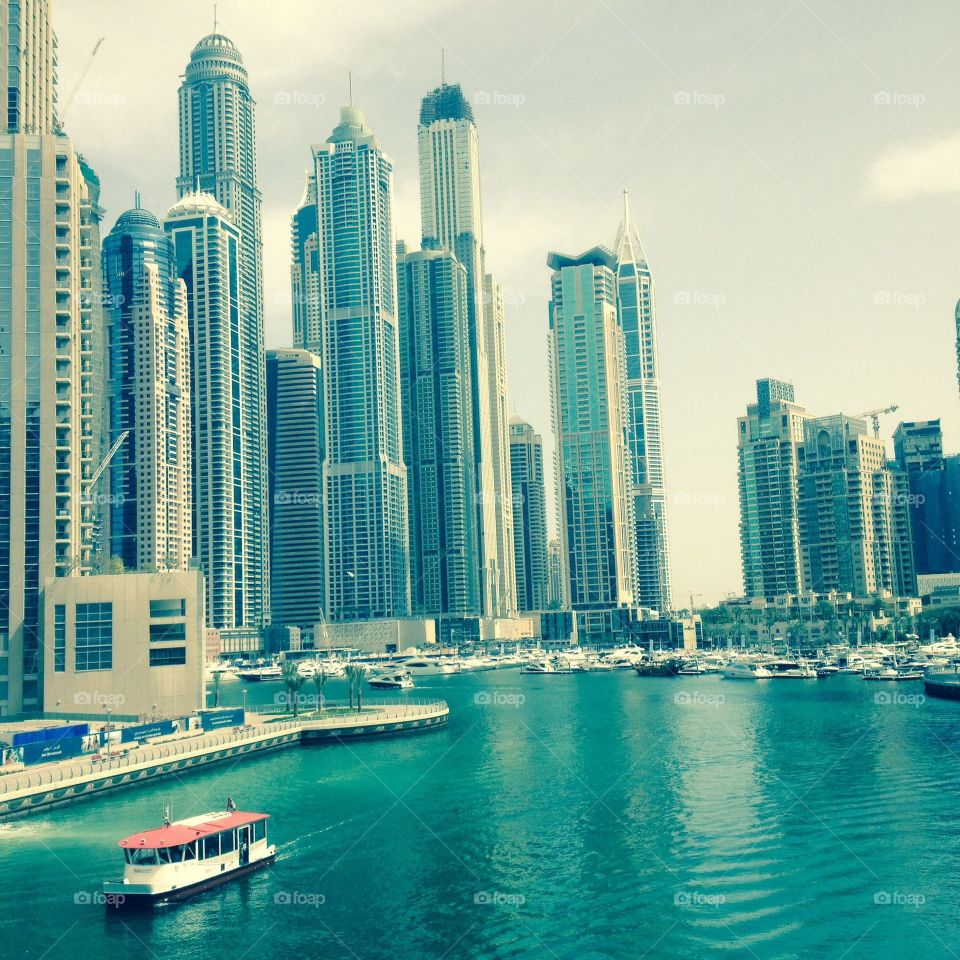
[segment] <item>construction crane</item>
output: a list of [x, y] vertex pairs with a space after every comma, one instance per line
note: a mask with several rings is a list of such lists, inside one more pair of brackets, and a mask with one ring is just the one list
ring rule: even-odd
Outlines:
[[880, 428], [879, 417], [882, 415], [892, 414], [898, 410], [898, 405], [891, 405], [885, 408], [872, 410], [858, 415], [864, 419], [871, 419], [875, 438], [879, 438], [880, 434]]
[[[129, 431], [125, 430], [118, 437], [111, 447], [109, 451], [88, 480], [81, 480], [82, 488], [80, 502], [81, 509], [93, 503], [91, 492], [95, 484], [118, 451], [120, 447], [129, 435]], [[77, 567], [81, 562], [83, 555], [82, 550], [71, 563], [63, 575], [68, 577]]]
[[105, 41], [106, 37], [100, 37], [97, 41], [69, 95], [65, 102], [63, 113], [57, 119], [57, 128], [62, 133], [64, 120], [74, 101], [80, 86], [89, 70], [96, 55], [101, 45]]

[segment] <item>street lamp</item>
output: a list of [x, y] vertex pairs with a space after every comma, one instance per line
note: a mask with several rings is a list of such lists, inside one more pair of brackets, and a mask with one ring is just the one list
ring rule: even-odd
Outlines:
[[108, 766], [111, 766], [111, 720], [112, 711], [110, 706], [106, 706], [107, 718], [107, 752]]

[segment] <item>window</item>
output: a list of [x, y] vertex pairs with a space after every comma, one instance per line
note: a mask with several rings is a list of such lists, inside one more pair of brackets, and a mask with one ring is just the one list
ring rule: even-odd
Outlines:
[[236, 837], [236, 831], [231, 830], [221, 834], [221, 853], [224, 854], [232, 852], [236, 849], [235, 839]]
[[59, 604], [54, 607], [54, 672], [65, 672], [66, 652], [66, 620], [65, 605]]
[[150, 618], [173, 617], [182, 617], [186, 616], [186, 599], [160, 599], [158, 600], [150, 600]]
[[178, 665], [185, 665], [186, 661], [186, 654], [185, 647], [173, 647], [165, 648], [151, 649], [149, 661], [151, 667]]
[[135, 865], [139, 865], [143, 866], [150, 865], [158, 865], [157, 850], [150, 848], [138, 848], [129, 851], [130, 857], [130, 862]]
[[186, 623], [152, 623], [149, 628], [150, 636], [150, 643], [157, 642], [179, 641], [184, 642], [186, 639]]
[[266, 820], [261, 820], [256, 822], [252, 825], [253, 835], [253, 842], [257, 842], [264, 839], [266, 835]]
[[83, 671], [108, 670], [112, 669], [112, 603], [92, 603], [90, 604], [77, 604], [75, 610], [75, 669], [79, 672]]
[[220, 834], [214, 834], [214, 835], [203, 838], [204, 857], [206, 859], [220, 856]]

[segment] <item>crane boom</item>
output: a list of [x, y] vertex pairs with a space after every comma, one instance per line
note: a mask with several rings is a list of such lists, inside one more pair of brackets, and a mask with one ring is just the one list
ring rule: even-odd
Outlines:
[[105, 457], [98, 466], [91, 477], [85, 482], [88, 490], [94, 485], [111, 461], [129, 434], [129, 430], [124, 430], [118, 437]]
[[895, 403], [884, 408], [880, 408], [863, 413], [858, 416], [864, 419], [871, 419], [875, 438], [879, 438], [880, 432], [880, 428], [879, 417], [883, 415], [894, 413], [900, 408]]
[[96, 55], [106, 37], [100, 37], [97, 41], [69, 95], [65, 102], [63, 113], [58, 118], [58, 126], [62, 129], [64, 120], [72, 105], [76, 96], [80, 86], [89, 70]]

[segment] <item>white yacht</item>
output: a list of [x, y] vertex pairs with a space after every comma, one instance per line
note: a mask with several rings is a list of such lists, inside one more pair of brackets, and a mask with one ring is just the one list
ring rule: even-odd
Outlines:
[[764, 664], [770, 673], [772, 679], [817, 679], [816, 670], [809, 664], [801, 660], [775, 660]]
[[723, 677], [729, 679], [747, 679], [751, 680], [768, 679], [772, 677], [772, 673], [762, 662], [750, 660], [734, 660], [727, 664], [722, 670]]
[[397, 672], [396, 673], [384, 674], [373, 677], [367, 681], [368, 685], [376, 689], [408, 689], [414, 687], [414, 681], [406, 672]]
[[427, 656], [415, 656], [403, 661], [404, 670], [415, 676], [424, 676], [447, 675], [458, 673], [461, 669], [459, 664], [455, 659]]

